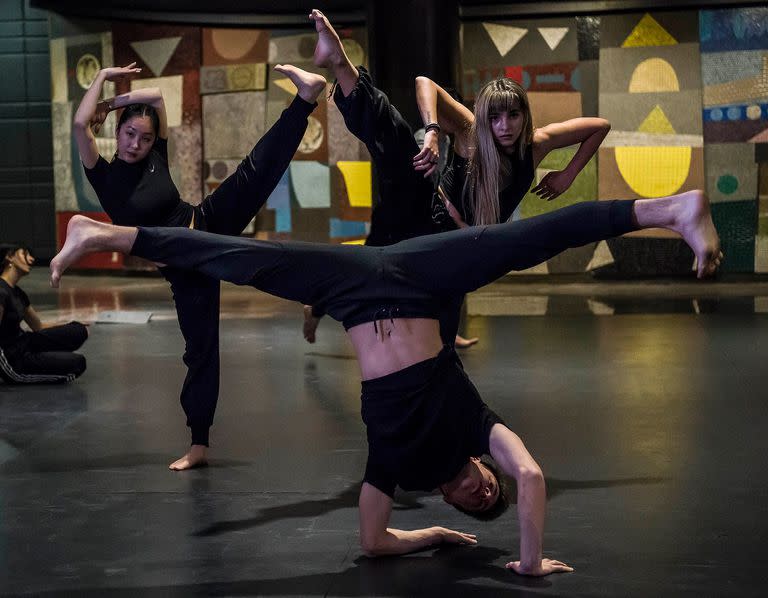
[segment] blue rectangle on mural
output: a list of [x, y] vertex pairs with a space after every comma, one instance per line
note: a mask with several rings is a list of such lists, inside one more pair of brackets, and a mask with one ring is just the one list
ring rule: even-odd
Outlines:
[[752, 7], [747, 8], [716, 10], [706, 10], [700, 11], [700, 39], [702, 52], [732, 51], [739, 50], [751, 50], [768, 48], [768, 7]]
[[561, 73], [555, 74], [540, 74], [536, 76], [536, 83], [540, 84], [544, 84], [565, 83], [565, 75]]
[[362, 237], [367, 235], [367, 223], [359, 221], [347, 221], [336, 218], [330, 218], [330, 238], [351, 237]]
[[289, 170], [286, 170], [275, 188], [267, 200], [267, 208], [278, 210], [284, 208], [290, 208], [290, 185]]

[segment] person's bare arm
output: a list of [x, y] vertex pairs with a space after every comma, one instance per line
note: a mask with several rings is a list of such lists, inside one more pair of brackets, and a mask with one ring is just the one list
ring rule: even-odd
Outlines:
[[90, 169], [94, 167], [99, 157], [94, 131], [98, 132], [110, 110], [114, 109], [109, 100], [100, 101], [104, 83], [108, 80], [114, 80], [135, 74], [142, 71], [133, 64], [124, 67], [111, 67], [100, 70], [93, 82], [81, 101], [73, 119], [73, 135], [77, 144], [80, 157], [85, 167]]
[[541, 470], [518, 436], [502, 424], [495, 424], [491, 431], [489, 444], [491, 454], [504, 472], [513, 477], [517, 483], [517, 503], [520, 532], [520, 560], [507, 563], [506, 567], [522, 575], [541, 576], [556, 572], [565, 572], [574, 570], [560, 561], [544, 558], [542, 554], [542, 546], [546, 504], [546, 494], [544, 477]]
[[439, 126], [441, 131], [433, 130], [425, 132], [424, 148], [413, 158], [415, 170], [424, 171], [426, 177], [432, 173], [439, 157], [439, 133], [451, 134], [454, 138], [454, 148], [462, 157], [468, 157], [470, 144], [469, 130], [474, 120], [473, 113], [461, 103], [457, 101], [443, 88], [427, 77], [419, 76], [415, 81], [417, 105], [425, 126], [436, 122]]
[[39, 316], [32, 306], [30, 304], [25, 311], [24, 316], [24, 320], [29, 327], [33, 331], [37, 331], [41, 330], [46, 327], [42, 322]]
[[558, 123], [553, 123], [535, 130], [533, 141], [533, 159], [536, 167], [548, 153], [556, 149], [576, 144], [581, 145], [565, 169], [548, 173], [531, 191], [545, 199], [550, 200], [555, 198], [567, 190], [584, 167], [596, 152], [602, 142], [610, 130], [610, 123], [605, 119], [593, 117], [581, 117]]
[[392, 506], [392, 499], [372, 485], [364, 482], [361, 489], [359, 500], [360, 530], [360, 542], [364, 553], [369, 556], [396, 555], [404, 554], [419, 550], [429, 546], [441, 543], [476, 544], [476, 536], [439, 527], [435, 527], [408, 531], [388, 527]]

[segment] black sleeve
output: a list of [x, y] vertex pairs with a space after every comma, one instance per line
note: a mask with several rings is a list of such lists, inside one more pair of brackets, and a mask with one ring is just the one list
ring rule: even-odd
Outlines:
[[394, 498], [395, 489], [397, 484], [393, 477], [387, 473], [384, 469], [376, 466], [369, 457], [367, 464], [363, 482], [367, 482], [391, 498]]
[[495, 424], [499, 423], [506, 426], [505, 421], [486, 405], [484, 403], [479, 415], [479, 424], [476, 429], [477, 431], [477, 436], [473, 441], [474, 449], [472, 452], [474, 456], [480, 456], [484, 454], [490, 454], [489, 443], [491, 430]]
[[104, 211], [111, 215], [111, 212], [116, 206], [110, 203], [112, 195], [109, 191], [108, 174], [110, 164], [100, 155], [94, 167], [90, 169], [83, 165], [84, 171], [87, 178], [94, 190]]
[[16, 288], [18, 293], [18, 296], [22, 303], [24, 310], [25, 310], [29, 307], [31, 303], [28, 296], [21, 288], [17, 286]]

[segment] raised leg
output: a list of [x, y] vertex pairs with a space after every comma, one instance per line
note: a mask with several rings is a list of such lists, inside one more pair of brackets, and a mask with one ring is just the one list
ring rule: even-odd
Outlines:
[[241, 233], [265, 203], [288, 167], [306, 130], [309, 116], [315, 106], [315, 100], [325, 88], [325, 79], [321, 75], [305, 71], [289, 65], [279, 65], [274, 68], [289, 77], [297, 87], [298, 92], [292, 103], [283, 112], [278, 120], [258, 142], [233, 173], [201, 203], [201, 208], [205, 218], [205, 230], [222, 234], [236, 235]]

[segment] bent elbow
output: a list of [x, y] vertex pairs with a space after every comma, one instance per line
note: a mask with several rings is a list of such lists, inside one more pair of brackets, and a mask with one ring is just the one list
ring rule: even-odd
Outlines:
[[611, 124], [608, 120], [604, 119], [599, 119], [602, 121], [601, 124], [602, 128], [607, 132], [611, 130]]
[[361, 538], [360, 541], [360, 546], [362, 551], [365, 556], [373, 558], [374, 557], [381, 556], [382, 553], [380, 548], [377, 543], [373, 540]]
[[528, 466], [524, 466], [519, 469], [517, 477], [519, 483], [530, 486], [544, 484], [544, 476], [541, 468], [534, 464]]

